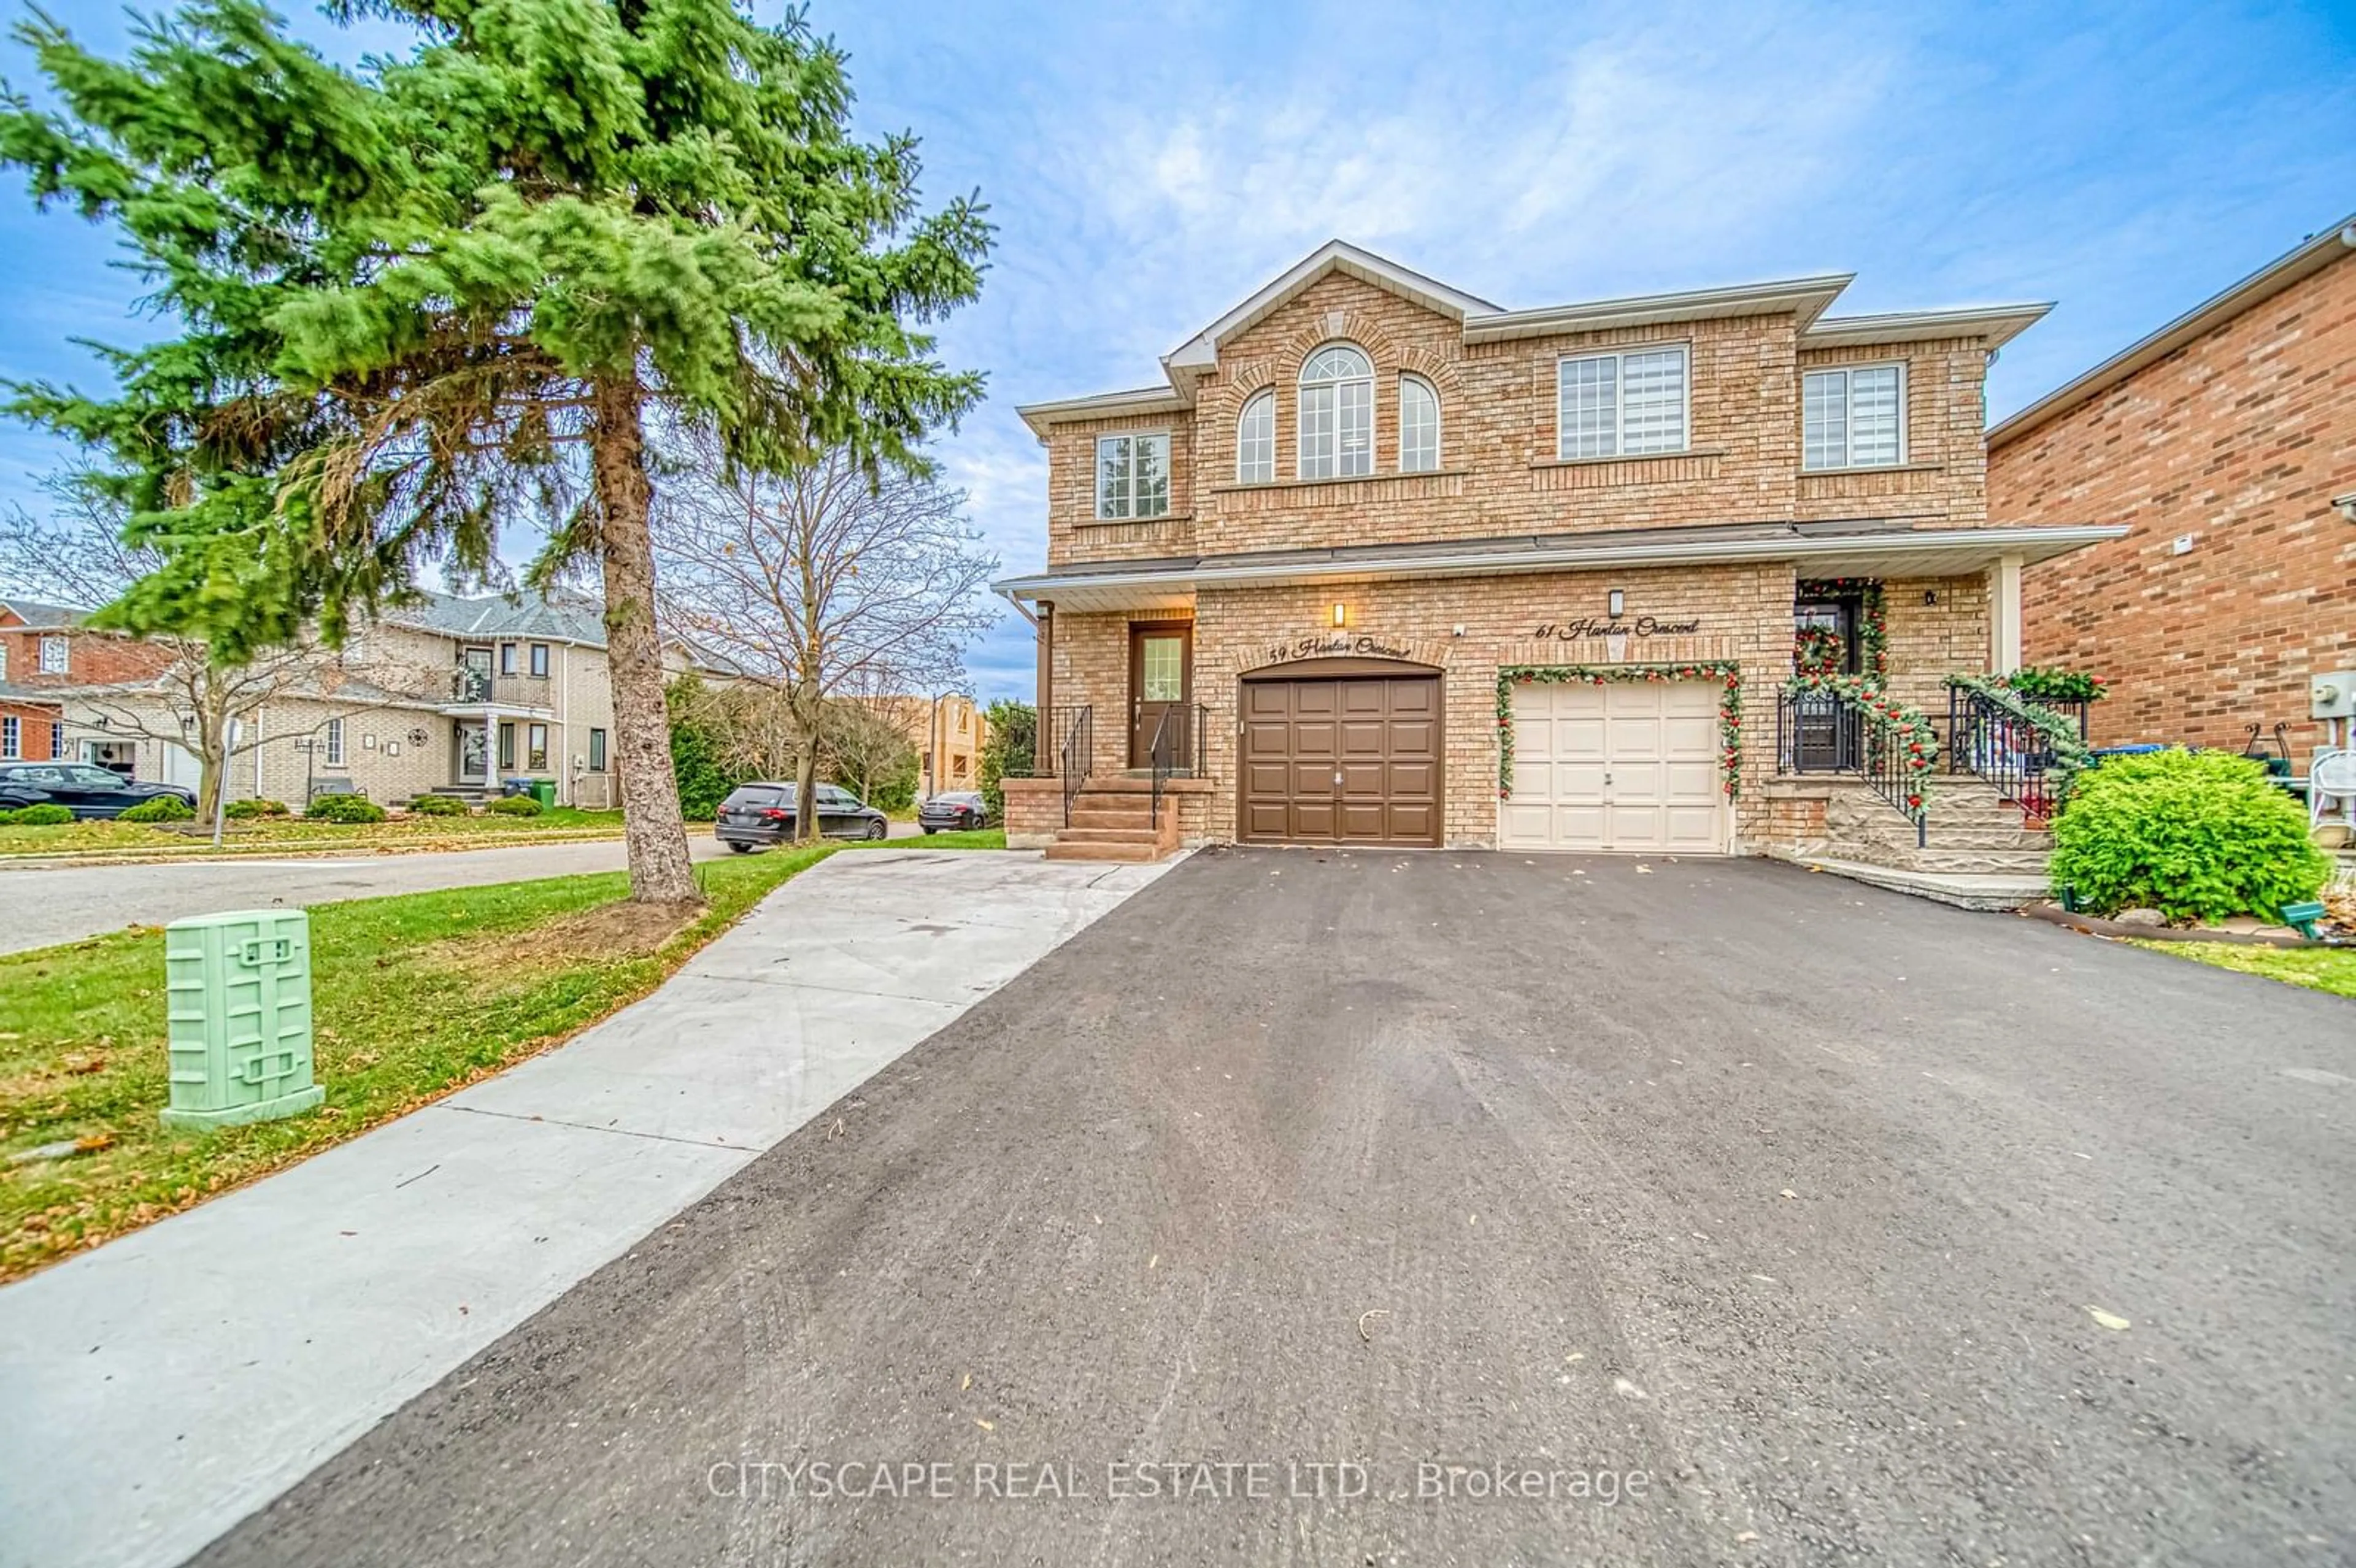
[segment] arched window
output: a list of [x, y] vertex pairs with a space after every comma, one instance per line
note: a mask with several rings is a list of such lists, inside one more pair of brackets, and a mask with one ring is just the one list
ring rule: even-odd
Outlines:
[[1434, 387], [1418, 376], [1408, 375], [1401, 377], [1399, 394], [1399, 472], [1408, 473], [1433, 471], [1440, 467], [1440, 402]]
[[1274, 480], [1275, 456], [1274, 394], [1272, 389], [1259, 392], [1247, 400], [1237, 422], [1237, 483], [1267, 483]]
[[1301, 374], [1298, 470], [1302, 480], [1370, 475], [1373, 468], [1373, 379], [1370, 361], [1362, 351], [1344, 343], [1322, 347], [1309, 357]]

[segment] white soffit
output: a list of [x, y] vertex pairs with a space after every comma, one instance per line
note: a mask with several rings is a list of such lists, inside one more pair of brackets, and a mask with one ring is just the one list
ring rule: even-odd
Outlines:
[[1997, 348], [2050, 313], [2053, 306], [2048, 302], [1819, 318], [1802, 334], [1798, 344], [1803, 349], [1976, 338], [1985, 339], [1988, 348]]
[[1804, 329], [1813, 323], [1851, 281], [1855, 274], [1837, 273], [1722, 288], [1680, 292], [1466, 316], [1463, 339], [1471, 343], [1631, 326], [1790, 313], [1797, 315]]

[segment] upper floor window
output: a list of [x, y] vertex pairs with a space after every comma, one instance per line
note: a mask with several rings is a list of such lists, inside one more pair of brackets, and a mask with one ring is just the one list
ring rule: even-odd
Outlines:
[[1237, 436], [1237, 482], [1240, 483], [1272, 483], [1275, 471], [1275, 434], [1274, 393], [1272, 389], [1257, 393], [1246, 402], [1238, 421]]
[[1656, 349], [1565, 357], [1558, 363], [1558, 456], [1566, 460], [1682, 452], [1687, 444], [1687, 352], [1682, 345]]
[[529, 657], [529, 673], [536, 677], [546, 677], [550, 672], [550, 645], [542, 643], [530, 644]]
[[1435, 389], [1421, 378], [1410, 375], [1401, 377], [1399, 395], [1399, 470], [1403, 473], [1433, 471], [1440, 466], [1440, 403]]
[[500, 675], [513, 675], [516, 671], [516, 645], [509, 643], [502, 643], [498, 649], [499, 671]]
[[68, 673], [70, 666], [70, 640], [62, 635], [46, 635], [40, 638], [38, 647], [38, 663], [40, 671], [44, 673], [59, 674]]
[[1097, 443], [1097, 517], [1100, 518], [1150, 518], [1166, 515], [1170, 508], [1171, 437], [1166, 433], [1102, 436]]
[[1349, 345], [1331, 345], [1311, 355], [1301, 374], [1298, 472], [1302, 480], [1371, 475], [1373, 468], [1373, 380], [1371, 365], [1365, 354]]
[[1895, 465], [1903, 461], [1904, 368], [1893, 364], [1807, 372], [1803, 383], [1804, 465], [1804, 470]]

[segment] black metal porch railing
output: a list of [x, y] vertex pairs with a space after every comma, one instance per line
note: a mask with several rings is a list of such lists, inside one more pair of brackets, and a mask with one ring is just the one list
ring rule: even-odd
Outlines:
[[1779, 695], [1777, 712], [1777, 752], [1779, 770], [1788, 773], [1836, 773], [1859, 777], [1873, 793], [1915, 826], [1918, 848], [1927, 844], [1928, 803], [1922, 794], [1920, 775], [1913, 767], [1907, 736], [1898, 725], [1840, 692], [1787, 690]]
[[2073, 721], [2076, 725], [2080, 741], [2083, 742], [2089, 739], [2091, 700], [2081, 698], [2051, 698], [2023, 697], [2021, 700]]
[[1207, 726], [1206, 712], [1201, 703], [1175, 702], [1162, 706], [1149, 749], [1151, 780], [1151, 820], [1158, 830], [1161, 805], [1167, 780], [1174, 776], [1199, 776], [1204, 764]]
[[[2033, 826], [2051, 821], [2059, 805], [2054, 781], [2060, 774], [2052, 739], [2032, 723], [2024, 710], [1976, 689], [1950, 685], [1947, 744], [1948, 769], [1952, 773], [1969, 773], [1989, 783], [2002, 797], [2016, 804]], [[2040, 702], [2036, 706], [2066, 714], [2065, 704]], [[2083, 726], [2085, 716], [2081, 703], [2078, 718]]]
[[1062, 731], [1061, 749], [1055, 753], [1063, 784], [1064, 821], [1066, 827], [1070, 826], [1074, 800], [1092, 769], [1092, 709], [1085, 704], [1073, 709], [1059, 709], [1055, 718]]

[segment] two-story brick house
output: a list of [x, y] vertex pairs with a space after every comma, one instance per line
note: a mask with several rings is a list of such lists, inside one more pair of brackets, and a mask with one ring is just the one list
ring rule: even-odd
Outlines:
[[64, 699], [76, 686], [152, 679], [170, 663], [170, 655], [149, 642], [87, 626], [85, 612], [12, 595], [0, 601], [0, 760], [48, 760], [73, 753], [67, 738]]
[[1047, 571], [997, 585], [1036, 623], [1042, 769], [1059, 779], [1009, 787], [1009, 827], [1018, 844], [1088, 832], [1090, 793], [1121, 792], [1160, 771], [1183, 839], [1731, 852], [1777, 835], [1775, 706], [1803, 629], [1827, 639], [1842, 668], [1873, 672], [1893, 696], [1925, 708], [1943, 703], [1944, 675], [2016, 664], [2021, 568], [2116, 533], [2099, 526], [2008, 527], [1986, 507], [1983, 380], [1992, 352], [2045, 313], [2036, 305], [1833, 317], [1843, 275], [1510, 311], [1337, 240], [1315, 252], [1164, 357], [1162, 385], [1023, 408], [1049, 464]]
[[2110, 678], [2114, 693], [2091, 714], [2096, 741], [2161, 741], [2242, 749], [2254, 727], [2264, 746], [2283, 745], [2299, 773], [2329, 732], [2312, 719], [2311, 688], [2319, 678], [2356, 667], [2356, 215], [2351, 215], [2005, 420], [1989, 432], [1990, 495], [2009, 517], [2031, 522], [2093, 512], [2130, 527], [2126, 538], [2033, 571], [2027, 584], [2025, 642], [2030, 661], [2083, 667]]

